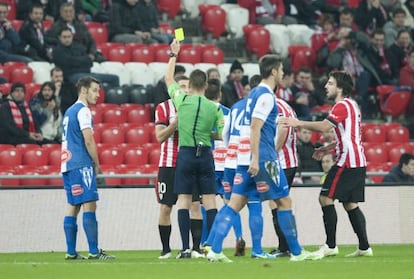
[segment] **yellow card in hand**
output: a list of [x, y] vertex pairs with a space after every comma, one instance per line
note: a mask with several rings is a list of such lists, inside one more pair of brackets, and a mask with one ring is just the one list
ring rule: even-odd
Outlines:
[[178, 28], [176, 29], [175, 30], [175, 37], [177, 41], [183, 41], [185, 37], [184, 38], [184, 33], [183, 28]]

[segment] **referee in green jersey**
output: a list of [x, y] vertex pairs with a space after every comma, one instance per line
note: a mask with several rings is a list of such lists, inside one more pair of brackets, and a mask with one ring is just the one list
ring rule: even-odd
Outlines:
[[[215, 200], [216, 193], [215, 174], [214, 163], [211, 148], [211, 139], [221, 139], [221, 135], [224, 125], [223, 114], [219, 106], [208, 99], [204, 96], [207, 85], [207, 79], [206, 74], [202, 71], [197, 69], [190, 73], [189, 84], [190, 89], [189, 93], [185, 93], [174, 80], [174, 72], [177, 56], [179, 55], [180, 43], [175, 39], [171, 45], [170, 57], [165, 76], [165, 80], [169, 94], [177, 110], [178, 117], [179, 149], [176, 166], [176, 170], [174, 186], [174, 192], [178, 195], [177, 208], [178, 222], [183, 246], [181, 251], [177, 258], [191, 258], [191, 252], [189, 245], [189, 241], [190, 221], [189, 210], [192, 200], [192, 192], [199, 192], [202, 196], [203, 204], [207, 212], [207, 231], [209, 232], [217, 212]], [[212, 133], [213, 130], [218, 132]]]

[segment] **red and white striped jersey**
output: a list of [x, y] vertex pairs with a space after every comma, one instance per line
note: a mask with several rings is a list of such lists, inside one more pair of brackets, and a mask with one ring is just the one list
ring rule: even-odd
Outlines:
[[[176, 130], [172, 135], [161, 144], [161, 151], [159, 163], [159, 167], [175, 167], [177, 158], [178, 150], [178, 131]], [[171, 99], [157, 105], [155, 113], [155, 124], [158, 125], [168, 126], [176, 117], [176, 109]]]
[[[297, 137], [296, 133], [295, 128], [289, 127], [286, 136], [283, 147], [278, 153], [279, 160], [282, 168], [283, 169], [298, 167], [297, 147], [296, 145], [297, 141]], [[277, 103], [279, 114], [285, 117], [297, 117], [295, 112], [289, 104], [285, 101], [277, 97]]]
[[336, 164], [341, 167], [344, 166], [350, 168], [366, 167], [366, 159], [365, 157], [361, 139], [361, 112], [355, 100], [348, 98], [344, 98], [344, 99], [335, 104], [328, 115], [327, 120], [333, 124], [335, 128], [334, 127], [336, 142], [336, 150], [337, 160]]

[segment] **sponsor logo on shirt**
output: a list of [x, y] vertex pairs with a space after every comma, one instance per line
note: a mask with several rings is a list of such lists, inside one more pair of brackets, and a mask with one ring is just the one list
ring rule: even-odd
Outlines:
[[268, 191], [270, 188], [268, 184], [264, 181], [260, 181], [256, 183], [256, 186], [259, 193], [263, 193]]
[[76, 185], [72, 185], [71, 188], [72, 195], [75, 196], [81, 195], [83, 193], [83, 189], [80, 184], [74, 184]]
[[65, 149], [66, 150], [62, 150], [61, 155], [61, 162], [64, 163], [70, 160], [71, 158], [71, 153], [70, 151]]
[[243, 179], [241, 174], [236, 174], [234, 178], [234, 185], [241, 184], [243, 183]]
[[231, 184], [227, 181], [223, 181], [222, 183], [224, 191], [224, 192], [228, 193], [231, 192]]

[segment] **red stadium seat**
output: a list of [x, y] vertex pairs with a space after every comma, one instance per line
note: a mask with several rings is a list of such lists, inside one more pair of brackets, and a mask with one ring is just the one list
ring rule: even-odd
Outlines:
[[224, 51], [218, 48], [208, 48], [203, 51], [202, 52], [202, 63], [212, 63], [217, 65], [223, 63], [224, 61]]
[[145, 125], [143, 124], [148, 123], [151, 121], [151, 116], [150, 111], [146, 108], [141, 108], [143, 109], [138, 109], [130, 110], [127, 114], [127, 120], [129, 123], [133, 123], [141, 125]]
[[121, 46], [119, 47], [111, 48], [108, 53], [108, 60], [117, 62], [126, 63], [131, 61], [131, 52], [129, 47], [125, 46]]
[[202, 29], [206, 32], [212, 35], [213, 38], [216, 39], [220, 37], [226, 30], [226, 14], [225, 10], [224, 10], [218, 6], [213, 5], [209, 5], [209, 6], [206, 11], [202, 13], [201, 21], [202, 27]]
[[[115, 166], [111, 164], [109, 165], [101, 165], [101, 170], [103, 174], [108, 175], [119, 174], [119, 169]], [[110, 177], [112, 178], [105, 178], [105, 185], [112, 185], [110, 186], [118, 185], [122, 185], [122, 178], [114, 178]]]
[[[387, 172], [392, 168], [392, 164], [388, 162], [384, 163], [368, 163], [367, 167], [367, 171], [370, 172], [377, 172], [381, 171], [383, 172]], [[369, 176], [370, 179], [375, 183], [381, 183], [383, 179], [384, 176], [380, 175], [375, 175], [377, 176]]]
[[378, 95], [380, 108], [381, 112], [387, 115], [388, 122], [391, 122], [392, 118], [398, 117], [406, 112], [411, 96], [411, 91], [399, 90], [395, 91], [395, 86], [383, 85], [385, 86], [377, 86], [376, 90]]
[[91, 21], [84, 21], [83, 23], [85, 24], [87, 28], [95, 27], [96, 28], [101, 27], [103, 24], [99, 22]]
[[399, 127], [388, 129], [386, 133], [387, 141], [392, 142], [400, 142], [402, 143], [409, 142], [410, 138], [409, 130], [405, 127], [401, 126]]
[[15, 20], [16, 18], [17, 11], [17, 7], [16, 5], [17, 1], [15, 0], [5, 0], [1, 1], [1, 2], [8, 5], [8, 14], [7, 19], [11, 20]]
[[29, 150], [35, 150], [40, 147], [38, 146], [40, 145], [34, 144], [18, 144], [17, 146], [16, 144], [16, 149], [20, 151], [22, 154]]
[[263, 28], [260, 29], [254, 29], [249, 32], [249, 34], [246, 39], [246, 46], [248, 50], [259, 57], [260, 57], [270, 52], [270, 33], [267, 29]]
[[124, 156], [124, 164], [131, 165], [143, 165], [148, 164], [148, 152], [145, 150], [141, 148], [137, 149], [130, 149], [125, 151]]
[[127, 121], [127, 116], [125, 111], [119, 108], [115, 108], [117, 109], [109, 109], [103, 112], [103, 119], [102, 119], [104, 123], [123, 123]]
[[[120, 172], [120, 173], [127, 174], [145, 174], [145, 170], [146, 169], [141, 166], [139, 166], [123, 165], [123, 166], [119, 168]], [[138, 185], [136, 186], [143, 185], [148, 185], [149, 183], [149, 178], [123, 178], [122, 180], [122, 184], [125, 185]]]
[[103, 143], [117, 144], [124, 143], [125, 141], [125, 135], [124, 130], [121, 129], [117, 127], [111, 127], [113, 128], [103, 129], [100, 136], [100, 142]]
[[263, 28], [263, 26], [262, 25], [254, 24], [249, 24], [244, 26], [243, 27], [243, 31], [246, 41], [248, 40], [248, 37], [251, 32], [252, 31], [256, 29], [260, 29], [259, 30]]
[[22, 164], [24, 165], [35, 166], [39, 166], [48, 165], [49, 162], [49, 158], [47, 150], [45, 150], [41, 147], [36, 147], [38, 148], [26, 150], [22, 155]]
[[44, 20], [43, 23], [44, 31], [46, 32], [50, 29], [53, 24], [53, 21], [49, 20]]
[[[43, 175], [60, 175], [60, 165], [49, 165], [47, 166], [43, 166], [39, 169], [39, 173]], [[60, 176], [59, 178], [49, 178], [46, 180], [46, 184], [52, 186], [63, 186], [63, 180]]]
[[33, 70], [29, 67], [25, 65], [26, 66], [20, 66], [15, 68], [11, 70], [10, 75], [10, 83], [20, 82], [25, 84], [34, 82], [33, 81]]
[[404, 145], [399, 145], [401, 146], [392, 147], [388, 149], [388, 154], [389, 162], [396, 163], [398, 163], [400, 158], [402, 154], [407, 153], [411, 152], [410, 151], [409, 149], [406, 149]]
[[103, 119], [103, 114], [104, 110], [101, 109], [96, 106], [91, 106], [90, 104], [89, 108], [91, 112], [94, 124], [101, 123]]
[[150, 142], [150, 135], [143, 127], [139, 127], [137, 126], [135, 127], [130, 129], [126, 131], [125, 135], [127, 144], [128, 143], [139, 144], [145, 144]]
[[[15, 172], [15, 168], [12, 166], [6, 166], [0, 165], [0, 175], [9, 175], [10, 177], [14, 177]], [[20, 179], [14, 178], [12, 179], [0, 179], [0, 186], [19, 186], [20, 184]]]
[[9, 82], [10, 78], [10, 68], [5, 67], [0, 64], [0, 75], [7, 79]]
[[49, 165], [58, 166], [60, 166], [62, 161], [61, 160], [61, 150], [59, 147], [58, 149], [50, 150], [48, 157]]
[[137, 45], [131, 46], [131, 61], [134, 62], [140, 62], [148, 64], [154, 62], [155, 58], [155, 54], [154, 49], [151, 45], [135, 44]]
[[170, 57], [169, 58], [170, 47], [167, 45], [163, 45], [163, 44], [161, 45], [156, 47], [155, 53], [155, 57], [153, 58], [156, 60], [152, 62], [162, 62], [166, 63], [168, 62]]
[[[178, 13], [181, 9], [181, 1], [179, 0], [158, 0], [157, 3], [157, 7], [159, 12], [163, 14], [168, 15], [168, 18], [173, 19]], [[164, 21], [166, 20], [166, 16], [164, 16]]]
[[304, 67], [313, 68], [315, 64], [315, 56], [313, 51], [310, 47], [301, 45], [291, 45], [293, 46], [289, 46], [288, 51], [290, 58], [292, 70], [295, 72], [301, 68], [302, 67]]
[[132, 110], [136, 110], [145, 109], [145, 106], [141, 104], [129, 103], [123, 103], [125, 104], [120, 104], [120, 108], [126, 112], [127, 114]]
[[159, 148], [151, 150], [149, 154], [149, 158], [148, 160], [149, 164], [156, 165], [158, 165], [160, 157], [160, 153], [161, 153]]
[[144, 126], [147, 131], [148, 134], [149, 132], [150, 138], [150, 142], [153, 143], [158, 143], [156, 136], [155, 127], [155, 123], [153, 122], [148, 122], [150, 123], [146, 123]]
[[121, 47], [123, 46], [123, 44], [114, 42], [106, 42], [97, 44], [97, 50], [99, 50], [106, 59], [109, 59], [109, 52], [112, 48]]
[[0, 152], [4, 150], [6, 150], [11, 148], [15, 148], [15, 146], [11, 144], [0, 144]]
[[14, 29], [18, 32], [21, 26], [23, 25], [24, 21], [22, 20], [15, 19], [11, 21], [11, 23]]
[[5, 148], [1, 150], [0, 151], [0, 166], [17, 166], [22, 164], [22, 152], [18, 149], [13, 146], [14, 147]]
[[[39, 165], [22, 165], [17, 167], [16, 168], [16, 174], [25, 175], [38, 175], [42, 174], [42, 168], [39, 167]], [[20, 185], [23, 186], [44, 186], [48, 184], [48, 179], [46, 178], [27, 178], [25, 179], [21, 178], [20, 181]]]
[[364, 126], [364, 128], [362, 130], [362, 140], [366, 142], [371, 142], [382, 143], [386, 141], [386, 131], [383, 127], [383, 126], [376, 125], [374, 126]]
[[194, 64], [201, 63], [201, 54], [197, 48], [186, 48], [181, 50], [180, 49], [180, 53], [178, 57], [178, 62], [185, 63], [189, 63]]
[[161, 29], [163, 33], [168, 34], [174, 36], [174, 29], [170, 24], [166, 23], [160, 23], [159, 26], [160, 30]]
[[38, 92], [39, 94], [42, 84], [30, 83], [29, 83], [25, 85], [26, 87], [25, 101], [26, 100], [28, 103]]
[[385, 145], [375, 145], [377, 146], [370, 147], [365, 150], [365, 152], [366, 158], [368, 162], [379, 163], [384, 163], [388, 162], [388, 155], [386, 150]]
[[106, 43], [108, 40], [108, 31], [106, 25], [102, 25], [98, 27], [92, 27], [94, 26], [88, 27], [88, 30], [91, 35], [95, 41], [96, 44]]
[[120, 165], [123, 163], [124, 159], [124, 155], [122, 151], [118, 148], [108, 148], [110, 149], [105, 149], [100, 151], [99, 154], [99, 160], [101, 164], [102, 164]]

